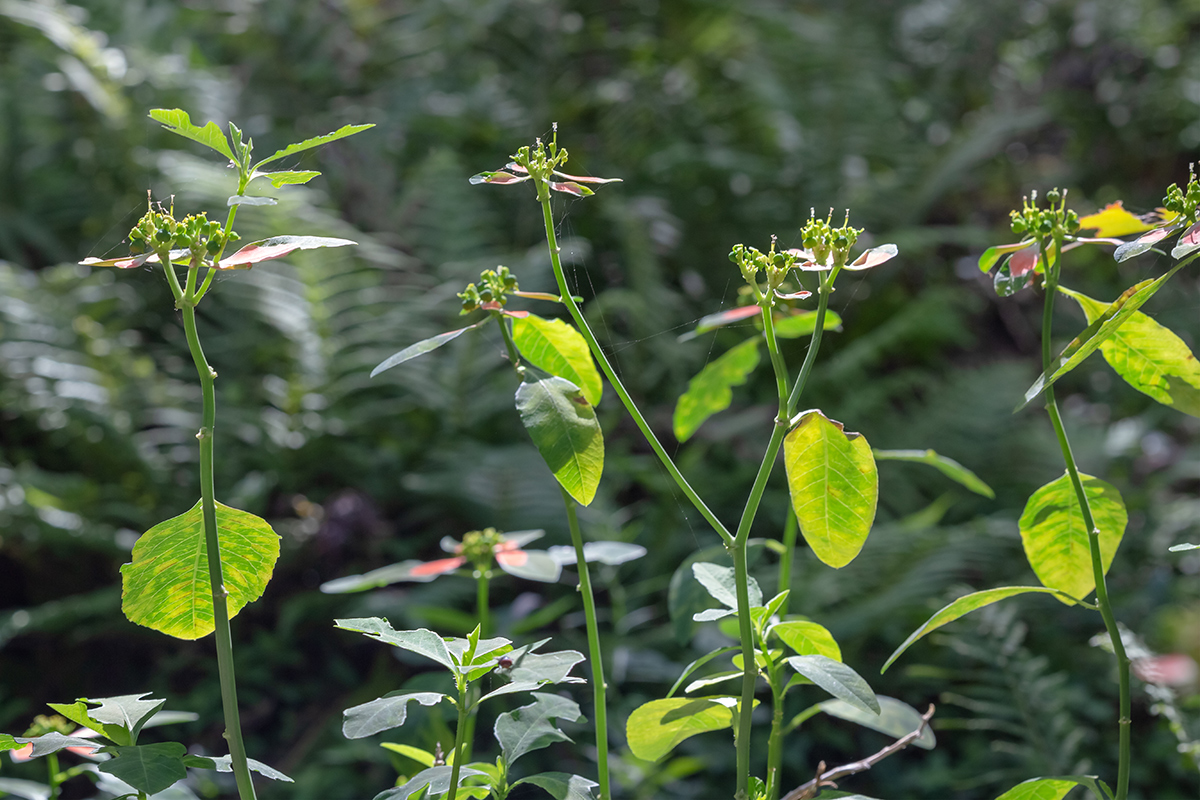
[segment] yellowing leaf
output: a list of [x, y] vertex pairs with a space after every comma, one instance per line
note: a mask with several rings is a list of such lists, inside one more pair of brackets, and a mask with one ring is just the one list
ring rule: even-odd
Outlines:
[[1122, 201], [1117, 201], [1106, 206], [1098, 212], [1080, 218], [1080, 228], [1086, 230], [1095, 230], [1095, 236], [1100, 238], [1111, 237], [1118, 237], [1150, 230], [1155, 225], [1148, 222], [1124, 209]]
[[531, 314], [525, 318], [514, 319], [512, 327], [513, 340], [522, 356], [539, 369], [567, 380], [579, 387], [588, 401], [594, 406], [600, 402], [602, 391], [602, 383], [586, 341], [576, 329], [561, 320], [547, 320]]
[[666, 755], [680, 743], [694, 735], [730, 727], [732, 719], [732, 710], [715, 700], [733, 698], [700, 698], [677, 698], [654, 700], [639, 707], [630, 714], [627, 723], [627, 741], [632, 753], [638, 758], [650, 761], [657, 761]]

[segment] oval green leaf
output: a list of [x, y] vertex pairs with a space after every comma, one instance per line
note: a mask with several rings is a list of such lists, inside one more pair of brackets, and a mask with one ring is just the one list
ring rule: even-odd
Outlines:
[[806, 541], [820, 561], [837, 569], [851, 562], [861, 550], [873, 523], [878, 496], [878, 479], [875, 461], [866, 438], [856, 433], [846, 433], [842, 424], [828, 419], [820, 411], [812, 410], [803, 414], [798, 424], [786, 437], [784, 443], [785, 464], [793, 508]]
[[[1180, 337], [1142, 312], [1134, 312], [1100, 347], [1101, 353], [1113, 369], [1130, 385], [1158, 402], [1190, 415], [1200, 417], [1200, 366], [1192, 352]], [[1101, 317], [1109, 305], [1060, 286], [1058, 290], [1077, 301], [1091, 324]]]
[[978, 609], [1013, 596], [1028, 593], [1046, 593], [1053, 594], [1065, 602], [1071, 601], [1055, 589], [1039, 587], [1016, 586], [990, 589], [966, 595], [954, 601], [937, 612], [902, 643], [887, 660], [881, 669], [881, 674], [886, 671], [895, 660], [914, 643], [933, 631]]
[[843, 663], [822, 655], [801, 655], [787, 658], [787, 663], [800, 674], [835, 697], [859, 709], [876, 715], [880, 714], [881, 708], [874, 692], [863, 678], [851, 668]]
[[993, 490], [973, 472], [955, 460], [939, 454], [932, 449], [920, 450], [882, 450], [874, 449], [873, 454], [876, 460], [891, 460], [906, 461], [926, 464], [935, 468], [951, 479], [974, 492], [991, 499], [995, 496]]
[[586, 506], [593, 500], [603, 469], [604, 454], [602, 433], [593, 408], [576, 385], [560, 377], [532, 378], [528, 374], [516, 393], [516, 407], [523, 423], [545, 461], [560, 484], [580, 504]]
[[[820, 710], [830, 715], [883, 733], [896, 739], [900, 739], [924, 725], [922, 715], [909, 705], [892, 697], [884, 696], [877, 696], [881, 711], [878, 715], [866, 712], [844, 701], [835, 699], [819, 703]], [[915, 746], [929, 750], [936, 746], [936, 736], [929, 726], [925, 725], [921, 735], [911, 742]]]
[[732, 720], [732, 712], [730, 708], [715, 701], [723, 698], [705, 697], [701, 698], [678, 698], [654, 700], [639, 707], [630, 714], [626, 725], [627, 741], [631, 752], [638, 758], [649, 761], [658, 761], [684, 740], [698, 734], [730, 727]]
[[[789, 339], [812, 335], [815, 330], [818, 313], [814, 311], [802, 311], [793, 315], [783, 316], [774, 321], [774, 326], [776, 337]], [[827, 309], [822, 330], [840, 330], [842, 321], [839, 315]]]
[[758, 344], [759, 340], [757, 336], [736, 346], [705, 366], [697, 375], [690, 380], [686, 392], [678, 399], [673, 416], [673, 425], [676, 438], [681, 442], [686, 441], [712, 415], [728, 408], [732, 400], [731, 387], [744, 384], [759, 362]]
[[[1095, 589], [1089, 541], [1089, 533], [1084, 524], [1081, 510], [1069, 475], [1065, 475], [1041, 488], [1031, 496], [1019, 521], [1020, 531], [1028, 561], [1043, 585], [1081, 600]], [[1127, 522], [1127, 512], [1118, 490], [1110, 484], [1093, 477], [1080, 474], [1095, 524], [1099, 530], [1099, 545], [1103, 571], [1107, 572], [1122, 538]]]
[[[214, 631], [212, 590], [210, 585], [201, 504], [199, 500], [188, 512], [154, 526], [140, 537], [134, 545], [131, 562], [122, 566], [122, 610], [130, 621], [181, 639], [194, 640]], [[215, 508], [228, 615], [231, 619], [247, 604], [262, 596], [280, 552], [279, 537], [265, 520], [247, 512], [232, 508], [218, 502]]]
[[163, 791], [187, 776], [183, 758], [188, 753], [184, 745], [174, 742], [137, 746], [114, 746], [103, 748], [101, 752], [112, 753], [115, 757], [99, 765], [99, 770], [118, 778], [141, 792], [150, 795]]
[[821, 625], [810, 621], [795, 620], [778, 623], [769, 629], [768, 635], [773, 633], [789, 647], [799, 655], [820, 655], [836, 661], [842, 661], [840, 648], [830, 632]]
[[522, 356], [539, 369], [567, 380], [579, 387], [588, 401], [594, 406], [599, 404], [602, 394], [602, 385], [600, 376], [586, 341], [576, 329], [561, 320], [547, 320], [531, 314], [526, 317], [514, 320], [512, 326], [513, 340]]
[[359, 739], [401, 726], [406, 722], [408, 703], [414, 700], [424, 706], [434, 706], [442, 701], [446, 695], [434, 692], [419, 692], [385, 696], [363, 704], [346, 709], [343, 713], [343, 735], [349, 739]]
[[1075, 781], [1070, 779], [1042, 778], [1036, 778], [1022, 783], [999, 796], [996, 800], [1061, 800], [1074, 788], [1079, 784]]

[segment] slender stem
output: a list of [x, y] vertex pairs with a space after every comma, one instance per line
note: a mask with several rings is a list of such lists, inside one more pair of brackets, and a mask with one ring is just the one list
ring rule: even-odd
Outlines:
[[491, 634], [490, 619], [489, 586], [491, 574], [489, 570], [479, 570], [477, 574], [477, 620], [480, 627], [480, 639], [489, 638]]
[[833, 283], [837, 273], [836, 269], [826, 274], [821, 280], [818, 289], [818, 301], [817, 318], [807, 354], [787, 402], [787, 413], [789, 417], [794, 414], [812, 368], [823, 337], [823, 331], [830, 296], [833, 290]]
[[664, 466], [680, 488], [700, 513], [728, 546], [734, 539], [723, 524], [707, 506], [684, 477], [657, 438], [616, 374], [586, 321], [578, 305], [574, 300], [567, 285], [560, 258], [560, 252], [555, 235], [548, 188], [543, 184], [538, 185], [538, 198], [542, 206], [545, 231], [553, 269], [561, 296], [578, 328], [584, 337], [606, 376], [634, 421]]
[[[197, 302], [206, 294], [210, 287], [217, 271], [216, 266], [220, 261], [228, 241], [228, 237], [232, 230], [232, 225], [239, 206], [235, 205], [229, 207], [226, 222], [223, 229], [223, 240], [221, 248], [214, 256], [212, 260], [213, 267], [209, 268], [204, 280], [195, 297]], [[237, 195], [244, 194], [245, 186], [248, 181], [240, 179]]]
[[[202, 426], [196, 437], [199, 441], [202, 513], [212, 599], [219, 676], [226, 729], [225, 736], [229, 745], [233, 771], [241, 800], [253, 800], [255, 795], [242, 736], [237, 700], [232, 644], [222, 567], [216, 515], [214, 485], [215, 373], [206, 360], [198, 337], [195, 314], [195, 285], [197, 268], [189, 268], [186, 292], [181, 299], [184, 326], [187, 340], [201, 382], [203, 405]], [[162, 258], [169, 276], [175, 275], [168, 258]]]
[[59, 761], [56, 753], [47, 754], [48, 782], [50, 791], [49, 800], [57, 800], [60, 794], [60, 785], [64, 781], [64, 777], [60, 769]]
[[[1107, 590], [1105, 572], [1099, 545], [1099, 534], [1073, 453], [1058, 409], [1053, 385], [1044, 390], [1045, 402], [1081, 512], [1083, 523], [1087, 531], [1098, 606], [1117, 660], [1119, 691], [1119, 758], [1116, 800], [1125, 800], [1128, 794], [1131, 753], [1130, 739], [1131, 717], [1130, 682], [1130, 661], [1126, 654]], [[1048, 256], [1044, 239], [1040, 240], [1039, 247], [1046, 275], [1042, 338], [1043, 371], [1047, 377], [1051, 376], [1053, 360], [1051, 338], [1054, 305], [1059, 276], [1058, 256], [1062, 249], [1062, 237], [1056, 237], [1052, 263]]]
[[458, 718], [456, 729], [455, 755], [452, 767], [450, 785], [447, 800], [455, 800], [457, 792], [461, 765], [466, 759], [464, 735], [466, 729], [470, 705], [465, 676], [459, 676], [457, 680], [458, 684]]
[[606, 692], [606, 684], [595, 604], [588, 565], [585, 556], [582, 536], [576, 513], [576, 502], [566, 490], [562, 489], [572, 540], [576, 552], [580, 591], [583, 600], [591, 665], [594, 700], [594, 724], [597, 749], [600, 800], [610, 800], [611, 796], [609, 785]]
[[768, 800], [775, 800], [778, 796], [781, 783], [780, 777], [784, 734], [784, 701], [786, 678], [778, 674], [779, 670], [777, 665], [772, 664], [769, 671], [772, 693], [773, 713], [771, 731], [768, 745], [767, 794]]
[[[780, 560], [777, 592], [782, 592], [791, 588], [791, 575], [794, 564], [794, 554], [798, 531], [798, 521], [794, 512], [789, 503], [782, 540], [784, 551]], [[790, 594], [780, 605], [778, 612], [781, 618], [787, 616], [790, 603]]]

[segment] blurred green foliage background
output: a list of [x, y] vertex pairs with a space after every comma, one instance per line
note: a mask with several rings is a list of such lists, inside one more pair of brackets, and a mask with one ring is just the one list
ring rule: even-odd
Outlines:
[[[144, 116], [153, 107], [184, 107], [197, 120], [237, 121], [262, 152], [351, 122], [378, 127], [287, 164], [326, 173], [308, 187], [280, 189], [278, 207], [242, 209], [237, 226], [245, 241], [280, 233], [347, 236], [360, 248], [303, 254], [221, 278], [199, 311], [207, 356], [218, 372], [218, 499], [269, 518], [283, 538], [283, 555], [267, 594], [233, 622], [250, 755], [293, 775], [296, 785], [263, 786], [263, 797], [332, 800], [372, 796], [413, 765], [339, 733], [342, 708], [427, 680], [420, 666], [332, 628], [333, 617], [386, 614], [399, 626], [466, 632], [474, 587], [461, 577], [355, 596], [320, 595], [319, 583], [406, 558], [433, 557], [440, 537], [482, 527], [547, 529], [549, 545], [568, 541], [558, 491], [515, 416], [501, 342], [489, 331], [368, 380], [369, 369], [405, 344], [459, 326], [455, 293], [483, 269], [506, 263], [529, 291], [553, 288], [536, 205], [528, 193], [466, 183], [557, 123], [574, 171], [625, 179], [585, 201], [556, 199], [560, 238], [594, 326], [667, 442], [673, 401], [703, 364], [746, 335], [739, 329], [676, 342], [702, 316], [734, 303], [740, 278], [725, 257], [733, 243], [793, 246], [809, 209], [846, 208], [875, 243], [898, 242], [901, 257], [869, 273], [844, 276], [833, 304], [846, 323], [827, 343], [806, 400], [883, 448], [932, 447], [972, 468], [998, 492], [994, 502], [967, 493], [929, 469], [883, 464], [880, 519], [860, 559], [837, 573], [799, 553], [791, 607], [828, 626], [875, 689], [921, 708], [935, 701], [939, 748], [897, 755], [843, 786], [877, 797], [987, 798], [1032, 775], [1115, 771], [1115, 683], [1109, 654], [1088, 645], [1100, 619], [1045, 598], [1013, 602], [955, 624], [878, 677], [881, 662], [932, 611], [967, 589], [1033, 581], [1015, 525], [1027, 495], [1062, 472], [1049, 425], [1038, 411], [1010, 412], [1036, 373], [1039, 300], [1031, 291], [1001, 303], [974, 264], [984, 246], [1008, 240], [1007, 213], [1028, 190], [1064, 186], [1081, 214], [1121, 198], [1132, 211], [1151, 211], [1200, 146], [1200, 3], [1157, 0], [847, 0], [838, 3], [773, 0], [194, 0], [0, 0], [0, 730], [20, 734], [45, 702], [149, 691], [202, 718], [178, 733], [221, 753], [218, 684], [209, 644], [171, 641], [121, 617], [118, 570], [139, 533], [196, 502], [199, 395], [169, 293], [157, 271], [87, 270], [77, 260], [124, 253], [122, 239], [152, 196], [218, 216], [233, 188], [228, 170]], [[1097, 357], [1060, 384], [1082, 469], [1116, 483], [1130, 508], [1130, 526], [1109, 578], [1119, 618], [1156, 650], [1200, 656], [1200, 556], [1166, 549], [1197, 537], [1200, 425], [1127, 388]], [[677, 566], [718, 541], [670, 481], [609, 393], [599, 409], [608, 444], [606, 480], [583, 518], [586, 535], [648, 545], [646, 559], [600, 573], [617, 736], [630, 709], [665, 692], [682, 667], [721, 635], [690, 625], [685, 593], [667, 591]], [[774, 390], [764, 370], [676, 456], [721, 518], [736, 519], [768, 434]], [[1141, 683], [1136, 688], [1134, 798], [1194, 797], [1200, 774], [1177, 744], [1196, 733], [1194, 686], [1178, 690], [1176, 734]], [[725, 733], [690, 739], [663, 767], [622, 759], [617, 780], [627, 798], [713, 798], [732, 782], [733, 750]], [[501, 631], [583, 649], [583, 620], [573, 586], [532, 587], [503, 577]], [[786, 786], [807, 781], [819, 760], [841, 764], [881, 748], [882, 735], [819, 717], [788, 740]], [[1163, 268], [1152, 256], [1118, 266], [1103, 251], [1070, 254], [1063, 282], [1102, 299]], [[1146, 311], [1196, 345], [1197, 279], [1185, 271]], [[389, 737], [429, 746], [452, 722], [424, 707]], [[755, 535], [779, 537], [787, 497], [778, 469]], [[586, 748], [544, 750], [558, 767], [590, 774]], [[1083, 326], [1083, 315], [1064, 302], [1058, 331], [1065, 339]], [[774, 588], [775, 556], [759, 553], [760, 581]], [[36, 778], [39, 770], [3, 763], [0, 775]], [[228, 786], [197, 783], [200, 796], [220, 796]], [[794, 691], [797, 712], [818, 697]], [[786, 343], [797, 365], [806, 343]]]

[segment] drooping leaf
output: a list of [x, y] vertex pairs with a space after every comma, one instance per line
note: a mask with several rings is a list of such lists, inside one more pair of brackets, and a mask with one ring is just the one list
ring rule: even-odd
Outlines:
[[[692, 565], [693, 575], [715, 600], [736, 611], [738, 607], [736, 587], [735, 570], [731, 567], [726, 567], [715, 564], [701, 562]], [[754, 577], [748, 577], [748, 598], [751, 608], [763, 606], [762, 592]]]
[[445, 695], [434, 692], [420, 692], [387, 696], [347, 709], [343, 713], [343, 735], [349, 739], [359, 739], [401, 726], [406, 722], [408, 703], [414, 701], [424, 706], [434, 706], [443, 700]]
[[829, 419], [816, 409], [804, 413], [799, 422], [787, 435], [784, 442], [784, 458], [792, 504], [804, 538], [819, 559], [831, 567], [840, 568], [854, 559], [864, 544], [874, 519], [878, 494], [878, 475], [871, 449], [864, 436], [856, 433], [846, 433], [842, 424]]
[[596, 797], [595, 790], [599, 784], [582, 776], [558, 772], [546, 772], [516, 781], [512, 786], [528, 783], [542, 788], [557, 800], [592, 800]]
[[1093, 230], [1096, 237], [1119, 237], [1142, 232], [1152, 229], [1154, 224], [1146, 221], [1142, 218], [1131, 213], [1124, 208], [1122, 201], [1117, 201], [1107, 205], [1099, 211], [1092, 214], [1083, 216], [1079, 220], [1080, 230]]
[[1029, 246], [1031, 242], [1031, 240], [1021, 242], [990, 247], [979, 258], [978, 265], [981, 271], [985, 273], [989, 272], [1000, 259], [1004, 255], [1015, 252]]
[[[347, 576], [329, 581], [320, 585], [320, 592], [332, 594], [358, 592], [381, 587], [404, 581], [428, 582], [445, 573], [417, 569], [432, 563], [416, 560], [408, 560], [375, 569], [363, 574]], [[445, 559], [456, 563], [452, 569], [457, 569], [461, 563], [461, 559]]]
[[[1044, 586], [1060, 591], [1081, 600], [1096, 588], [1089, 544], [1089, 532], [1084, 524], [1082, 512], [1069, 475], [1064, 475], [1037, 490], [1030, 498], [1019, 521], [1019, 525], [1027, 559]], [[1091, 476], [1080, 474], [1095, 524], [1099, 530], [1099, 546], [1103, 571], [1107, 572], [1122, 538], [1127, 522], [1127, 513], [1119, 492], [1112, 485]]]
[[[213, 601], [208, 569], [208, 553], [204, 534], [202, 508], [200, 500], [188, 512], [158, 524], [141, 536], [134, 545], [131, 562], [122, 566], [122, 609], [130, 621], [181, 639], [196, 639], [213, 632]], [[264, 519], [217, 502], [216, 517], [228, 616], [232, 619], [245, 605], [262, 596], [280, 552], [279, 537]]]
[[549, 583], [557, 582], [561, 574], [562, 564], [545, 551], [516, 549], [518, 550], [503, 550], [495, 553], [495, 558], [498, 566], [507, 573], [523, 579]]
[[351, 240], [329, 237], [284, 235], [273, 237], [248, 244], [230, 256], [223, 258], [217, 266], [220, 269], [229, 269], [248, 268], [257, 263], [284, 257], [297, 250], [305, 250], [353, 245], [358, 243]]
[[586, 341], [576, 329], [561, 320], [548, 320], [531, 314], [526, 317], [513, 320], [512, 333], [514, 342], [523, 357], [535, 366], [548, 373], [565, 379], [579, 387], [588, 401], [594, 406], [599, 404], [602, 393], [601, 379]]
[[114, 758], [99, 764], [99, 770], [116, 777], [138, 790], [150, 795], [163, 791], [187, 776], [183, 759], [187, 754], [186, 746], [176, 742], [168, 742], [147, 745], [106, 747], [101, 751], [113, 754]]
[[[821, 711], [836, 717], [880, 732], [899, 740], [924, 724], [922, 715], [909, 705], [892, 697], [876, 695], [881, 710], [878, 715], [871, 713], [844, 701], [836, 699], [825, 701], [819, 704]], [[914, 746], [929, 750], [936, 746], [936, 736], [929, 726], [925, 725], [921, 735], [912, 742]]]
[[789, 665], [799, 673], [832, 695], [864, 711], [878, 715], [881, 709], [874, 692], [862, 677], [851, 668], [840, 661], [821, 655], [800, 655], [787, 658]]
[[[91, 257], [83, 259], [79, 264], [91, 267], [114, 267], [124, 269], [138, 268], [144, 264], [159, 264], [160, 260], [157, 254], [152, 252], [109, 259], [102, 259]], [[190, 257], [190, 250], [184, 249], [171, 250], [168, 255], [172, 263], [179, 263], [180, 259]]]
[[1193, 225], [1184, 232], [1171, 252], [1171, 257], [1175, 259], [1180, 259], [1185, 257], [1200, 248], [1200, 222]]
[[369, 377], [374, 377], [384, 371], [412, 359], [436, 349], [453, 340], [464, 333], [479, 327], [485, 320], [465, 327], [437, 335], [409, 346], [387, 358], [372, 370]]
[[1076, 781], [1067, 779], [1047, 778], [1035, 778], [1026, 781], [1001, 794], [996, 800], [1061, 800], [1073, 789], [1078, 785]]
[[392, 645], [431, 659], [452, 670], [456, 667], [445, 642], [440, 635], [426, 629], [397, 631], [385, 620], [376, 617], [368, 618], [344, 619], [335, 620], [335, 628], [362, 633], [384, 643]]
[[[1132, 314], [1100, 347], [1102, 355], [1117, 373], [1134, 388], [1159, 402], [1187, 414], [1200, 417], [1200, 368], [1192, 351], [1176, 334], [1139, 311]], [[1060, 286], [1059, 290], [1079, 303], [1087, 317], [1089, 324], [1095, 322], [1105, 311], [1107, 304]]]
[[638, 758], [649, 761], [658, 761], [684, 740], [698, 734], [730, 727], [732, 720], [731, 708], [716, 701], [728, 698], [705, 697], [701, 698], [678, 698], [654, 700], [635, 709], [628, 718], [626, 729], [627, 741], [631, 752]]
[[[232, 773], [232, 756], [227, 754], [219, 757], [209, 757], [189, 755], [184, 758], [185, 766], [196, 768], [213, 769], [219, 772]], [[247, 758], [247, 765], [250, 770], [270, 779], [282, 782], [293, 783], [293, 779], [281, 772], [257, 760]]]
[[[814, 311], [802, 311], [802, 312], [782, 317], [774, 321], [775, 334], [777, 338], [789, 339], [812, 335], [815, 330], [818, 313]], [[840, 330], [842, 322], [841, 316], [827, 309], [822, 330]]]
[[1181, 229], [1181, 224], [1176, 223], [1167, 225], [1147, 232], [1134, 241], [1128, 242], [1116, 248], [1114, 252], [1114, 259], [1119, 263], [1141, 254], [1151, 249], [1159, 242]]
[[702, 666], [715, 658], [739, 649], [739, 645], [735, 645], [716, 649], [696, 659], [687, 666], [680, 675], [665, 697], [671, 698], [687, 678]]
[[622, 178], [604, 178], [592, 176], [580, 176], [572, 175], [553, 170], [553, 174], [562, 178], [579, 183], [606, 184], [614, 182], [623, 182]]
[[373, 127], [375, 124], [348, 124], [333, 132], [310, 138], [298, 143], [291, 144], [257, 163], [253, 171], [257, 172], [260, 168], [269, 163], [293, 154], [315, 148], [334, 141], [342, 139]]
[[820, 655], [836, 661], [842, 661], [840, 647], [827, 629], [815, 622], [798, 620], [792, 620], [779, 623], [769, 627], [767, 635], [774, 634], [798, 655]]
[[931, 449], [921, 450], [883, 450], [873, 449], [873, 455], [876, 461], [885, 460], [907, 461], [926, 464], [935, 468], [951, 479], [972, 491], [990, 499], [995, 497], [993, 490], [974, 473], [958, 462]]
[[[92, 740], [71, 736], [67, 736], [57, 732], [53, 732], [30, 738], [18, 737], [10, 737], [17, 747], [10, 747], [4, 746], [4, 749], [19, 749], [31, 743], [33, 748], [28, 757], [35, 758], [57, 752], [64, 749], [74, 747], [89, 748], [89, 751], [99, 749], [103, 744]], [[1, 747], [4, 742], [0, 742]]]
[[286, 170], [273, 172], [256, 172], [251, 176], [251, 180], [263, 177], [268, 178], [276, 189], [286, 185], [304, 185], [322, 173], [315, 171], [306, 171]]
[[570, 181], [557, 182], [552, 180], [549, 184], [551, 189], [579, 197], [585, 197], [594, 195], [594, 191], [584, 185]]
[[[640, 558], [646, 554], [646, 548], [635, 544], [617, 541], [601, 541], [599, 542], [586, 542], [583, 546], [585, 560], [590, 563], [597, 562], [612, 566], [619, 565]], [[577, 554], [573, 546], [551, 546], [547, 551], [554, 560], [564, 566], [577, 564]]]
[[212, 121], [207, 122], [202, 128], [192, 124], [188, 113], [180, 109], [152, 109], [148, 115], [174, 133], [202, 144], [220, 153], [233, 162], [237, 161], [224, 132]]
[[993, 277], [993, 287], [998, 297], [1009, 297], [1030, 286], [1034, 283], [1035, 273], [1031, 272], [1026, 272], [1016, 275], [1012, 274], [1010, 262], [1006, 262], [997, 271]]
[[1024, 401], [1017, 407], [1018, 411], [1038, 396], [1046, 388], [1076, 367], [1119, 329], [1127, 319], [1155, 294], [1175, 272], [1188, 262], [1180, 262], [1157, 279], [1143, 281], [1126, 290], [1118, 299], [1111, 304], [1068, 345], [1053, 363], [1053, 372], [1048, 378], [1044, 372], [1025, 393]]
[[569, 722], [583, 722], [583, 716], [578, 705], [572, 700], [556, 695], [533, 691], [534, 702], [498, 716], [494, 726], [494, 735], [501, 748], [506, 761], [510, 765], [523, 755], [561, 741], [573, 741], [553, 724], [553, 720], [565, 720]]
[[690, 380], [686, 392], [678, 399], [673, 416], [673, 425], [676, 438], [681, 442], [686, 441], [710, 416], [727, 408], [732, 401], [731, 387], [745, 384], [748, 376], [759, 363], [758, 345], [760, 337], [756, 336], [731, 349], [705, 366], [697, 375]]
[[[453, 767], [448, 765], [433, 767], [423, 770], [401, 786], [387, 790], [375, 796], [374, 800], [404, 800], [417, 794], [428, 787], [428, 798], [446, 794], [450, 787], [452, 776]], [[482, 771], [465, 766], [459, 767], [460, 786], [461, 780], [467, 777], [485, 775]]]
[[885, 262], [898, 255], [898, 247], [894, 244], [885, 244], [870, 249], [863, 252], [852, 262], [845, 265], [845, 269], [854, 271], [865, 270]]
[[516, 393], [516, 407], [523, 423], [550, 470], [566, 491], [580, 504], [586, 506], [593, 500], [603, 469], [604, 453], [602, 433], [593, 408], [576, 385], [560, 377], [537, 378], [528, 373]]
[[881, 673], [885, 672], [896, 659], [914, 643], [933, 631], [962, 617], [975, 610], [1016, 595], [1031, 593], [1039, 593], [1052, 594], [1069, 602], [1070, 598], [1055, 589], [1027, 586], [1012, 586], [995, 588], [969, 594], [957, 599], [934, 614], [899, 646], [886, 661], [881, 669]]

